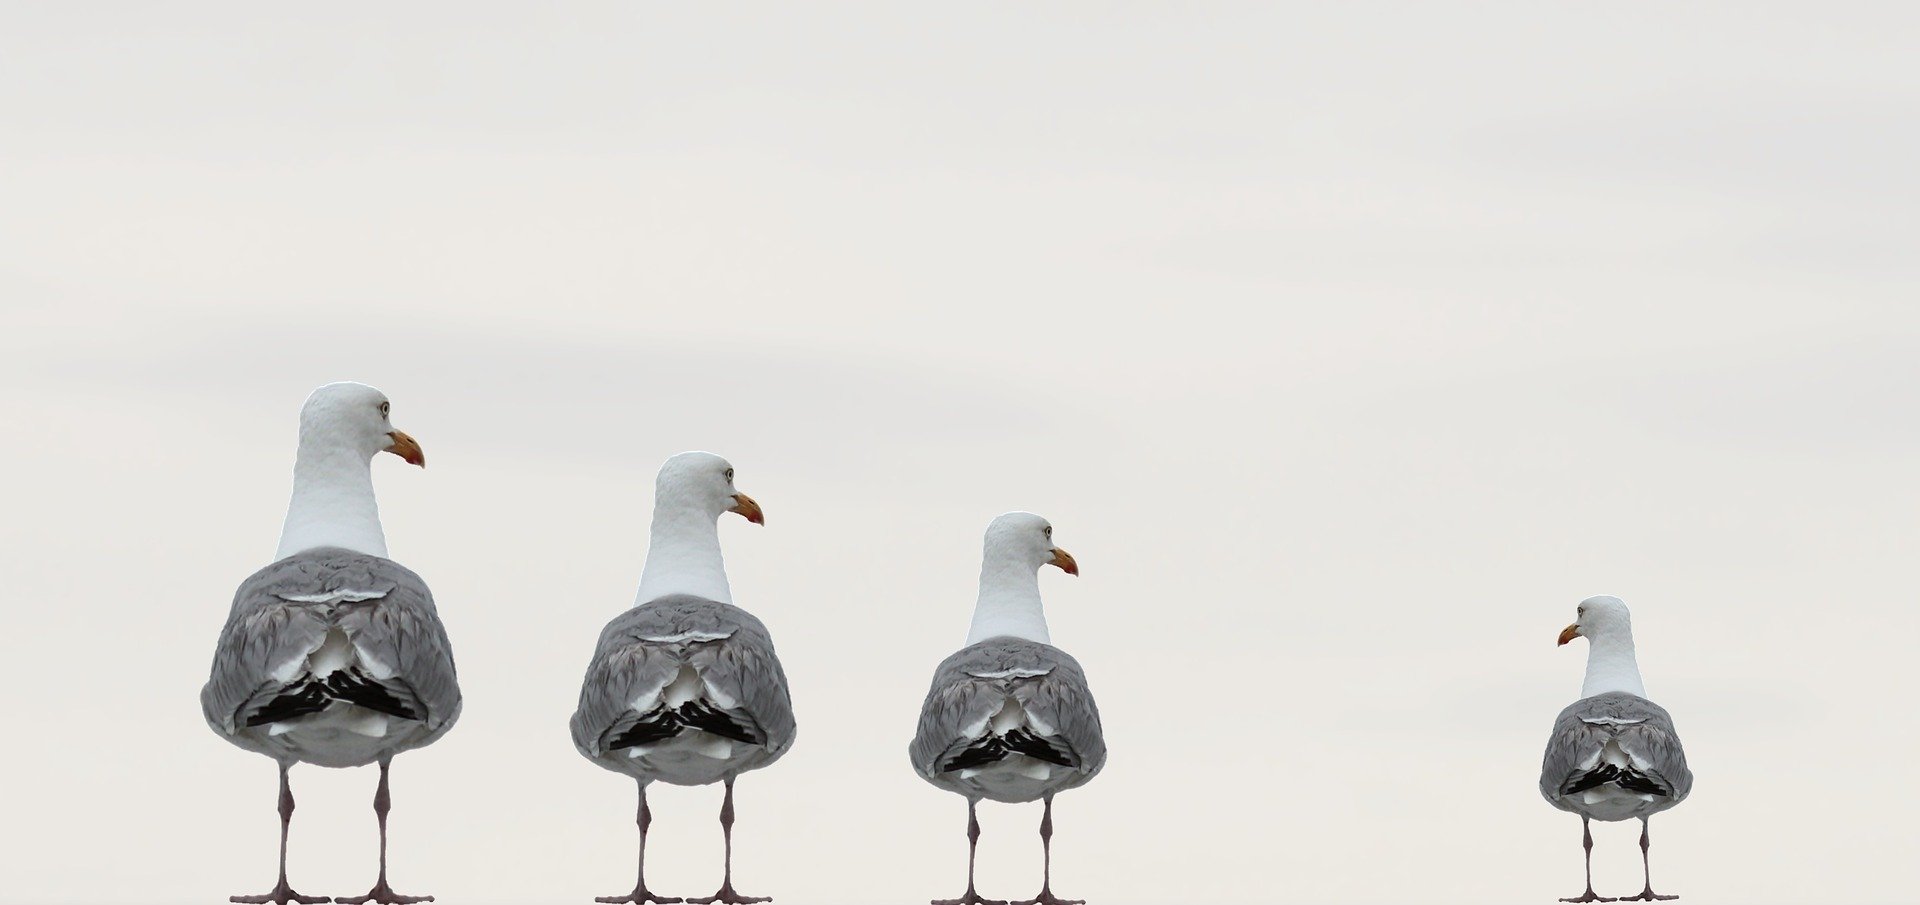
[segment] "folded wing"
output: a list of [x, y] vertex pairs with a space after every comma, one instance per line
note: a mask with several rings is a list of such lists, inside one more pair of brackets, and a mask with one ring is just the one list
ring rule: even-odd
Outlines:
[[331, 547], [299, 553], [267, 566], [241, 584], [220, 637], [208, 681], [202, 692], [203, 715], [216, 731], [251, 748], [241, 736], [254, 740], [302, 718], [319, 716], [342, 705], [353, 705], [379, 715], [420, 724], [420, 730], [394, 736], [400, 748], [424, 743], [445, 730], [459, 715], [461, 700], [449, 644], [426, 585], [416, 574], [390, 560]]
[[1580, 804], [1605, 790], [1616, 789], [1640, 797], [1646, 803], [1634, 811], [1650, 813], [1676, 804], [1691, 792], [1692, 777], [1670, 715], [1663, 707], [1629, 693], [1614, 692], [1583, 699], [1563, 709], [1556, 721], [1543, 758], [1540, 791], [1549, 802], [1565, 810], [1580, 810]]
[[1018, 755], [1071, 770], [1074, 777], [1066, 782], [1075, 786], [1096, 774], [1104, 764], [1106, 752], [1098, 713], [1080, 665], [1069, 655], [1049, 645], [1012, 638], [995, 638], [962, 649], [939, 666], [923, 706], [916, 734], [908, 750], [915, 769], [929, 779], [982, 768]]
[[602, 632], [582, 686], [581, 697], [571, 725], [575, 746], [589, 758], [672, 739], [690, 729], [765, 749], [771, 756], [784, 752], [793, 742], [795, 727], [787, 683], [766, 628], [757, 618], [735, 606], [688, 595], [674, 595], [638, 606], [612, 621]]

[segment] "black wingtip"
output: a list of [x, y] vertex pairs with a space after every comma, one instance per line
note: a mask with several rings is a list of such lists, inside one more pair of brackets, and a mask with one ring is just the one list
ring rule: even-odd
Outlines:
[[1021, 729], [1014, 729], [1005, 734], [1006, 744], [1011, 750], [1047, 762], [1066, 767], [1074, 766], [1069, 756], [1042, 739], [1028, 733]]
[[678, 736], [682, 727], [673, 712], [660, 709], [647, 715], [607, 741], [606, 749], [614, 750], [655, 743]]
[[941, 772], [950, 772], [978, 767], [997, 762], [1005, 758], [1009, 750], [998, 736], [988, 736], [973, 745], [961, 751], [942, 765]]
[[1669, 796], [1671, 792], [1646, 775], [1629, 768], [1624, 770], [1613, 764], [1602, 764], [1569, 781], [1562, 789], [1562, 794], [1578, 794], [1611, 783], [1626, 791], [1663, 796]]
[[316, 681], [309, 679], [296, 688], [292, 688], [270, 700], [245, 721], [248, 727], [256, 727], [317, 713], [326, 709], [332, 700], [325, 687]]
[[418, 720], [422, 718], [388, 689], [354, 670], [342, 670], [332, 673], [327, 680], [327, 688], [334, 697], [380, 713], [411, 720]]
[[697, 701], [690, 701], [679, 707], [679, 718], [683, 724], [731, 740], [749, 744], [760, 744], [761, 740], [751, 727], [742, 724], [725, 713], [709, 707]]

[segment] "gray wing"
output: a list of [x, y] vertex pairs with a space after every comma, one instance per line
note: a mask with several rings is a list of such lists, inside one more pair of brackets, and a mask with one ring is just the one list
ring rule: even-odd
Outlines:
[[431, 733], [446, 727], [456, 719], [462, 705], [449, 644], [426, 585], [417, 574], [385, 558], [331, 548], [303, 552], [268, 565], [241, 583], [217, 645], [208, 682], [202, 692], [203, 715], [215, 730], [231, 737], [298, 675], [307, 657], [320, 647], [331, 628], [341, 629], [368, 663], [374, 683], [417, 715]]
[[1544, 754], [1540, 785], [1541, 795], [1556, 805], [1567, 784], [1586, 772], [1609, 741], [1616, 741], [1632, 760], [1635, 768], [1666, 794], [1669, 807], [1689, 795], [1693, 780], [1669, 712], [1651, 701], [1623, 692], [1612, 692], [1582, 699], [1563, 709], [1557, 718]]
[[226, 623], [217, 642], [209, 678], [201, 693], [204, 717], [217, 732], [231, 736], [287, 682], [286, 669], [294, 668], [321, 645], [330, 626], [324, 614], [312, 607], [289, 601], [275, 594], [276, 589], [297, 593], [296, 589], [309, 585], [306, 565], [292, 558], [272, 563], [243, 581], [237, 591]]
[[919, 718], [918, 730], [908, 749], [911, 761], [916, 770], [929, 779], [945, 771], [956, 755], [988, 734], [990, 721], [1010, 696], [1021, 705], [1043, 744], [1088, 780], [1104, 766], [1106, 751], [1099, 716], [1082, 668], [1073, 657], [1049, 645], [1012, 638], [994, 638], [967, 647], [947, 658], [937, 669]]
[[346, 605], [337, 622], [374, 669], [376, 682], [398, 697], [419, 702], [422, 721], [430, 731], [437, 731], [453, 723], [463, 706], [449, 641], [428, 589], [418, 575], [392, 561], [373, 557], [369, 569], [377, 581], [391, 579], [395, 586], [384, 598], [361, 605]]
[[635, 711], [635, 704], [656, 698], [686, 664], [697, 671], [719, 711], [747, 725], [771, 755], [785, 752], [797, 733], [787, 681], [766, 626], [752, 614], [732, 605], [688, 595], [673, 595], [637, 606], [610, 622], [602, 632], [586, 674], [570, 730], [577, 748], [590, 758], [605, 754], [607, 742], [644, 714]]

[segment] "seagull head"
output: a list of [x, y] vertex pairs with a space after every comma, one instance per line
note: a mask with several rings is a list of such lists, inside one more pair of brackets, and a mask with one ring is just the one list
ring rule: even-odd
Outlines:
[[1577, 637], [1593, 638], [1630, 630], [1630, 616], [1627, 606], [1619, 598], [1611, 596], [1595, 596], [1582, 601], [1577, 608], [1576, 621], [1561, 632], [1557, 644], [1564, 645]]
[[670, 502], [704, 511], [717, 519], [722, 513], [731, 512], [742, 516], [756, 525], [764, 525], [764, 515], [759, 505], [750, 497], [736, 490], [734, 484], [734, 467], [725, 459], [709, 452], [691, 451], [672, 456], [663, 465], [656, 481], [656, 499], [662, 503]]
[[300, 439], [302, 446], [341, 447], [356, 451], [369, 460], [381, 451], [391, 453], [414, 465], [424, 467], [424, 454], [419, 444], [405, 433], [392, 426], [390, 401], [381, 391], [365, 384], [349, 381], [342, 381], [321, 386], [310, 395], [301, 410]]
[[985, 548], [989, 558], [1001, 556], [1029, 564], [1036, 570], [1042, 565], [1053, 565], [1072, 575], [1078, 575], [1077, 563], [1073, 557], [1053, 542], [1053, 528], [1047, 520], [1038, 515], [1027, 512], [1011, 512], [996, 517], [987, 527], [985, 535]]

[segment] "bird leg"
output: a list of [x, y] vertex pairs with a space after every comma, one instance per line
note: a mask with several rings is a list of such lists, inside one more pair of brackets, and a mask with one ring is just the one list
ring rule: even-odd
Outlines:
[[733, 796], [733, 778], [729, 777], [725, 782], [725, 792], [720, 817], [725, 843], [725, 872], [721, 888], [712, 896], [686, 899], [689, 905], [711, 905], [716, 902], [725, 905], [745, 905], [772, 901], [771, 897], [754, 897], [741, 895], [735, 891], [731, 885], [731, 831], [734, 821]]
[[1575, 903], [1608, 902], [1618, 901], [1614, 898], [1597, 896], [1593, 890], [1591, 879], [1591, 851], [1593, 846], [1589, 818], [1583, 816], [1583, 846], [1585, 851], [1586, 869], [1586, 890], [1582, 896], [1567, 898], [1561, 898], [1560, 902]]
[[271, 892], [261, 895], [231, 896], [228, 901], [245, 905], [288, 905], [293, 902], [299, 905], [318, 905], [332, 901], [329, 897], [304, 896], [292, 890], [287, 880], [286, 867], [290, 821], [296, 804], [290, 790], [289, 775], [290, 763], [282, 762], [279, 766], [279, 786], [278, 811], [281, 826], [278, 882]]
[[969, 797], [969, 819], [968, 823], [969, 857], [968, 882], [966, 891], [961, 898], [942, 900], [932, 900], [930, 905], [1009, 905], [1007, 901], [985, 899], [976, 892], [974, 879], [977, 848], [977, 842], [981, 832], [976, 813], [977, 801]]
[[1677, 899], [1678, 895], [1662, 895], [1654, 893], [1651, 888], [1650, 879], [1650, 868], [1648, 862], [1648, 851], [1650, 844], [1647, 818], [1642, 818], [1643, 827], [1640, 839], [1640, 846], [1643, 857], [1643, 875], [1645, 882], [1642, 892], [1634, 896], [1624, 897], [1619, 901], [1661, 901]]
[[1045, 798], [1043, 817], [1040, 827], [1040, 834], [1043, 844], [1043, 887], [1035, 898], [1012, 903], [1010, 905], [1085, 905], [1084, 900], [1068, 900], [1057, 898], [1050, 890], [1050, 842], [1053, 830], [1051, 816], [1051, 805], [1052, 795], [1048, 794]]
[[387, 820], [390, 807], [389, 776], [390, 758], [382, 758], [379, 763], [380, 777], [374, 801], [374, 807], [380, 831], [379, 873], [376, 885], [366, 895], [354, 897], [341, 897], [333, 900], [341, 905], [363, 905], [370, 902], [386, 905], [412, 905], [434, 901], [433, 896], [408, 896], [395, 893], [387, 883]]
[[646, 837], [651, 821], [651, 815], [646, 796], [646, 780], [638, 780], [638, 806], [636, 820], [639, 830], [639, 847], [637, 880], [633, 892], [624, 895], [596, 897], [595, 901], [607, 905], [647, 905], [651, 903], [682, 903], [684, 899], [658, 896], [647, 889], [644, 878], [645, 864]]

